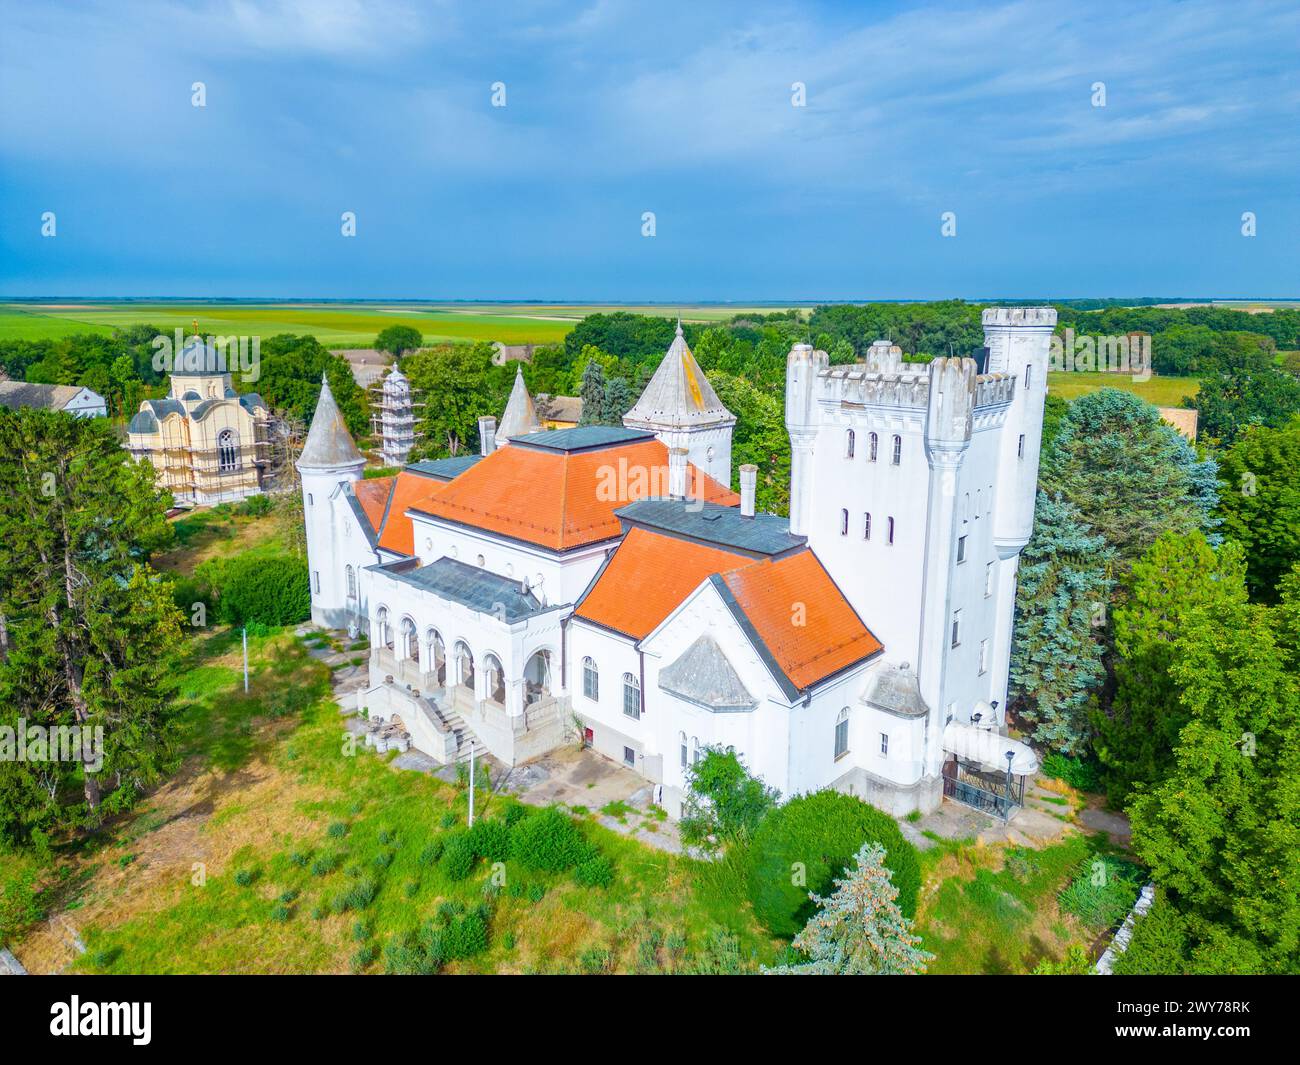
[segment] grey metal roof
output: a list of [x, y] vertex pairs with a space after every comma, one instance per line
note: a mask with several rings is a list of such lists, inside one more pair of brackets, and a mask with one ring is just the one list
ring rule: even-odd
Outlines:
[[176, 352], [171, 369], [171, 377], [202, 377], [223, 375], [229, 372], [227, 353], [218, 350], [216, 346], [201, 336], [192, 335], [183, 342], [180, 352]]
[[404, 572], [389, 571], [395, 579], [432, 592], [441, 598], [461, 604], [481, 613], [489, 613], [508, 624], [522, 620], [546, 609], [532, 593], [524, 591], [521, 582], [494, 574], [484, 569], [445, 556], [432, 563]]
[[703, 543], [720, 545], [756, 557], [778, 556], [803, 547], [807, 538], [790, 534], [788, 518], [758, 512], [751, 518], [743, 517], [738, 508], [694, 500], [644, 499], [620, 508], [615, 513], [625, 524], [651, 528]]
[[751, 712], [758, 704], [745, 686], [717, 642], [709, 634], [697, 638], [679, 658], [659, 672], [659, 688], [715, 713]]
[[613, 426], [581, 426], [573, 428], [542, 431], [511, 439], [512, 444], [563, 452], [593, 450], [653, 438], [654, 434], [644, 430]]
[[407, 471], [445, 481], [449, 481], [465, 472], [483, 458], [479, 453], [434, 460], [423, 460], [405, 465]]
[[81, 390], [79, 386], [3, 381], [0, 385], [0, 405], [12, 408], [40, 408], [62, 410]]
[[897, 666], [885, 664], [875, 673], [875, 681], [865, 699], [872, 704], [897, 715], [907, 717], [922, 717], [928, 715], [928, 708], [919, 691], [919, 681], [908, 662]]
[[735, 422], [735, 418], [722, 403], [687, 345], [679, 321], [673, 342], [642, 395], [624, 418], [625, 425], [641, 427], [690, 427]]
[[161, 418], [173, 413], [184, 416], [187, 412], [184, 406], [180, 401], [170, 398], [150, 400], [145, 401], [156, 417]]
[[296, 464], [299, 469], [329, 469], [364, 463], [364, 459], [356, 447], [339, 411], [324, 374], [322, 374], [322, 388], [304, 448]]
[[[256, 409], [266, 409], [267, 405], [259, 393], [250, 393], [238, 396], [239, 403], [247, 410], [251, 412]], [[227, 396], [232, 398], [237, 394], [232, 390], [228, 390]]]
[[158, 420], [151, 411], [145, 409], [136, 413], [128, 424], [128, 432], [141, 433], [154, 433], [158, 431]]
[[520, 367], [517, 372], [509, 399], [496, 434], [496, 439], [500, 442], [512, 442], [515, 438], [536, 432], [541, 427], [533, 401], [527, 390]]

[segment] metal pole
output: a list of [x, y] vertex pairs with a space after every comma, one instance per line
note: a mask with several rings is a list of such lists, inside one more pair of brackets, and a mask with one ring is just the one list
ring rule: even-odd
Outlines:
[[248, 694], [249, 688], [248, 654], [247, 635], [247, 630], [245, 626], [242, 630], [243, 660], [243, 680], [244, 692]]
[[468, 827], [472, 828], [474, 821], [474, 799], [475, 777], [475, 749], [471, 743], [471, 751], [469, 777], [468, 820]]

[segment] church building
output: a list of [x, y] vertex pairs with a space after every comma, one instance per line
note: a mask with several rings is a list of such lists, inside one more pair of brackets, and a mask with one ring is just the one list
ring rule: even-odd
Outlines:
[[826, 353], [798, 343], [787, 356], [786, 421], [792, 446], [790, 518], [756, 512], [756, 468], [742, 464], [732, 492], [731, 437], [735, 422], [708, 382], [680, 332], [623, 426], [543, 429], [520, 372], [501, 420], [481, 419], [479, 454], [409, 464], [393, 477], [362, 480], [364, 463], [325, 384], [298, 467], [302, 476], [314, 623], [370, 634], [370, 683], [358, 698], [371, 721], [398, 725], [416, 748], [445, 763], [486, 751], [510, 766], [577, 739], [662, 786], [663, 804], [676, 815], [690, 767], [709, 746], [733, 749], [749, 769], [786, 796], [830, 786], [852, 792], [897, 815], [936, 807], [965, 769], [1021, 775], [1034, 769], [1033, 752], [1005, 736], [1006, 687], [1018, 557], [1031, 532], [1049, 348], [1056, 312], [1049, 308], [995, 308], [984, 311], [984, 369], [968, 357], [905, 364], [899, 347], [878, 340], [863, 363], [831, 367]]

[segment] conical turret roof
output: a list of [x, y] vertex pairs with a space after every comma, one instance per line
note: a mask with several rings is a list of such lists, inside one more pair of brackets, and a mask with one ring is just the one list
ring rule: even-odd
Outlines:
[[735, 422], [734, 416], [725, 408], [687, 345], [679, 320], [674, 340], [641, 397], [624, 418], [624, 424], [630, 427], [653, 429], [664, 428], [679, 428]]
[[495, 436], [499, 446], [511, 439], [539, 431], [541, 427], [533, 400], [524, 382], [521, 367], [517, 367], [516, 378], [505, 410]]
[[337, 406], [324, 374], [322, 374], [322, 389], [303, 450], [296, 464], [299, 469], [327, 469], [363, 464], [365, 460], [357, 448]]

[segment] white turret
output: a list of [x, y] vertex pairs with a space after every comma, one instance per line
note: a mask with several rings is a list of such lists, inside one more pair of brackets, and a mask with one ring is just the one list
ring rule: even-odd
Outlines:
[[511, 439], [540, 431], [541, 426], [533, 400], [525, 384], [521, 367], [517, 367], [517, 373], [508, 402], [495, 435], [495, 446], [499, 448], [507, 445]]
[[679, 320], [673, 342], [640, 398], [623, 419], [624, 426], [652, 431], [670, 449], [686, 449], [689, 463], [724, 485], [731, 485], [731, 440], [736, 419], [722, 403], [695, 359], [686, 341]]
[[324, 627], [342, 628], [355, 618], [355, 603], [350, 605], [344, 574], [336, 563], [341, 556], [341, 545], [335, 542], [335, 524], [332, 514], [337, 498], [346, 486], [361, 479], [365, 462], [345, 424], [326, 380], [322, 374], [322, 388], [306, 441], [296, 464], [302, 483], [313, 622]]
[[412, 396], [408, 379], [395, 362], [382, 387], [381, 414], [382, 453], [385, 466], [406, 466], [414, 441], [414, 414]]

